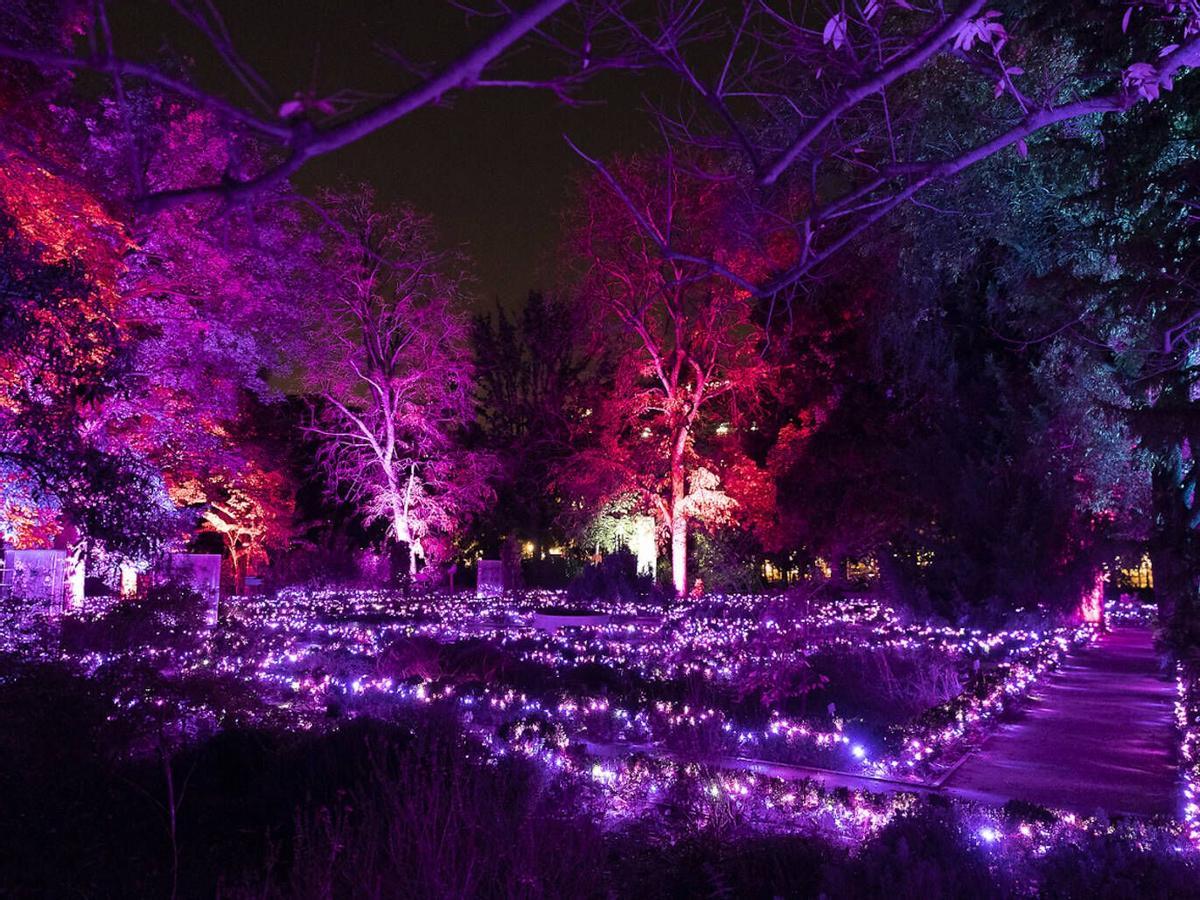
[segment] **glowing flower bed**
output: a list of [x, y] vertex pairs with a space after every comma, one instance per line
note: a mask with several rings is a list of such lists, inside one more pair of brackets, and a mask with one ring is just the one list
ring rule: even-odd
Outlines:
[[[526, 757], [572, 785], [581, 805], [612, 826], [662, 814], [699, 824], [730, 819], [771, 831], [814, 834], [855, 845], [919, 804], [919, 795], [1071, 651], [1096, 636], [1093, 626], [983, 631], [907, 622], [886, 606], [864, 598], [824, 604], [800, 615], [786, 614], [770, 596], [712, 597], [659, 609], [627, 604], [597, 604], [609, 623], [548, 633], [534, 626], [535, 613], [560, 599], [547, 591], [500, 597], [402, 595], [389, 591], [289, 591], [267, 598], [238, 601], [227, 610], [225, 623], [215, 631], [171, 619], [134, 642], [72, 650], [71, 629], [89, 627], [86, 620], [64, 623], [62, 644], [42, 648], [45, 659], [66, 655], [80, 671], [99, 677], [116, 673], [113, 717], [149, 723], [152, 733], [189, 741], [237, 723], [297, 730], [323, 729], [359, 715], [387, 719], [399, 706], [436, 706], [452, 712], [488, 754]], [[739, 690], [756, 671], [805, 667], [815, 653], [866, 649], [882, 652], [935, 651], [963, 673], [964, 690], [891, 728], [825, 711], [807, 716], [788, 712], [786, 698], [773, 704], [740, 699]], [[971, 812], [973, 842], [1036, 856], [1054, 843], [1112, 828], [1108, 823], [1071, 816], [1025, 817]], [[1200, 842], [1197, 681], [1180, 671], [1178, 711], [1188, 783], [1185, 825], [1192, 840]], [[845, 774], [857, 787], [827, 789], [805, 774], [813, 765]], [[795, 766], [790, 778], [752, 770], [761, 763]], [[122, 673], [157, 672], [151, 679]]]
[[[295, 695], [292, 702], [315, 722], [331, 705], [351, 711], [415, 689], [458, 694], [476, 724], [506, 734], [514, 717], [541, 717], [569, 742], [678, 753], [683, 749], [715, 757], [753, 756], [796, 764], [816, 764], [858, 774], [922, 782], [949, 764], [986, 725], [1057, 664], [1072, 645], [1092, 638], [1089, 628], [991, 633], [901, 622], [892, 610], [867, 600], [818, 606], [810, 615], [782, 622], [772, 614], [774, 598], [759, 596], [724, 597], [677, 605], [667, 612], [621, 604], [598, 607], [613, 618], [610, 624], [547, 633], [533, 627], [534, 614], [558, 598], [546, 592], [495, 598], [405, 598], [381, 592], [290, 593], [235, 609], [233, 617], [240, 628], [272, 637], [255, 673], [260, 682]], [[967, 667], [970, 660], [985, 662], [969, 689], [874, 742], [858, 734], [863, 724], [832, 715], [798, 718], [779, 708], [705, 702], [684, 696], [698, 683], [710, 698], [730, 698], [750, 670], [804, 667], [810, 654], [829, 647], [884, 648], [900, 651], [933, 648]], [[445, 671], [438, 661], [420, 660], [394, 672], [381, 672], [380, 662], [392, 648], [405, 641], [443, 647], [491, 646], [504, 655], [498, 664], [522, 669], [518, 672]], [[580, 685], [579, 672], [598, 673], [609, 679], [599, 686]]]

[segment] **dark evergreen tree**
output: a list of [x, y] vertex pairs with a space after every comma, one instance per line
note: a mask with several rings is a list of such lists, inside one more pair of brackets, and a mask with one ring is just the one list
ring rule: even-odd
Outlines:
[[505, 538], [561, 542], [562, 502], [551, 486], [552, 474], [569, 452], [570, 420], [582, 412], [585, 386], [583, 377], [591, 362], [582, 351], [582, 329], [577, 308], [537, 291], [531, 291], [522, 309], [515, 315], [498, 305], [494, 314], [476, 316], [471, 333], [475, 359], [479, 438], [500, 457], [496, 504], [480, 523], [477, 533], [486, 553], [497, 553]]

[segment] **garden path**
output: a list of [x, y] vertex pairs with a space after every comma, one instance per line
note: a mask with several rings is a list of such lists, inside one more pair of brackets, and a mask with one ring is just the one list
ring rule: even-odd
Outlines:
[[1176, 772], [1173, 762], [1173, 683], [1161, 674], [1148, 628], [1118, 626], [1089, 648], [1073, 653], [1028, 700], [1017, 720], [1003, 725], [943, 781], [943, 788], [954, 795], [991, 802], [1021, 799], [1047, 806], [1089, 814], [1101, 808], [1109, 813], [1148, 815], [1173, 813], [1175, 804]]

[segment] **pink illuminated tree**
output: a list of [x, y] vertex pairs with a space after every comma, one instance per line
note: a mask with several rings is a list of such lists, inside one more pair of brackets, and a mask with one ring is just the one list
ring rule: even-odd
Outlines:
[[470, 515], [489, 500], [487, 455], [462, 449], [457, 439], [473, 418], [472, 370], [465, 315], [458, 309], [463, 284], [454, 255], [435, 249], [430, 221], [407, 206], [379, 207], [369, 188], [325, 195], [324, 204], [347, 238], [329, 260], [343, 283], [333, 296], [316, 298], [313, 321], [315, 347], [305, 375], [308, 387], [320, 399], [311, 432], [322, 440], [321, 460], [334, 489], [356, 504], [367, 519], [387, 521], [391, 538], [408, 549], [409, 575], [416, 573], [419, 559], [434, 561], [433, 545], [443, 554], [446, 538], [455, 534]]
[[728, 267], [748, 272], [760, 257], [759, 249], [739, 244], [735, 233], [711, 213], [726, 204], [725, 186], [716, 180], [700, 191], [686, 186], [677, 166], [637, 158], [614, 166], [633, 199], [647, 230], [629, 227], [622, 204], [600, 179], [586, 185], [575, 213], [572, 249], [584, 260], [578, 301], [594, 309], [593, 336], [597, 351], [613, 361], [612, 379], [598, 394], [591, 410], [577, 423], [577, 454], [564, 469], [563, 485], [595, 507], [632, 492], [669, 540], [674, 588], [678, 595], [687, 592], [688, 533], [691, 523], [717, 527], [739, 519], [739, 499], [728, 491], [731, 479], [748, 488], [746, 500], [759, 489], [739, 442], [739, 430], [753, 426], [750, 414], [775, 373], [764, 353], [767, 332], [749, 293], [718, 277], [704, 265], [662, 257], [656, 245], [666, 237], [698, 258], [718, 257]]
[[[265, 203], [255, 208], [220, 212], [215, 201], [167, 210], [151, 217], [129, 210], [128, 228], [139, 237], [119, 280], [123, 322], [133, 338], [125, 385], [96, 410], [97, 431], [108, 445], [138, 454], [160, 472], [172, 502], [198, 511], [200, 529], [221, 534], [239, 592], [249, 566], [266, 559], [266, 550], [287, 544], [293, 488], [285, 465], [265, 460], [245, 419], [281, 395], [270, 379], [299, 354], [301, 331], [295, 296], [321, 290], [325, 272], [319, 264], [320, 240], [305, 231], [299, 211], [289, 203]], [[236, 159], [253, 166], [254, 148], [231, 139], [209, 113], [150, 94], [126, 94], [122, 102], [105, 102], [82, 122], [84, 162], [92, 179], [110, 184], [119, 197], [135, 193], [137, 184], [160, 190], [225, 169]], [[140, 171], [130, 174], [119, 131], [128, 116], [140, 122]]]

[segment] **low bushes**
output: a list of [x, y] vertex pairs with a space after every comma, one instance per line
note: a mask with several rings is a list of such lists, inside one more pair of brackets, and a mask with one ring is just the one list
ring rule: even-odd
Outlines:
[[925, 711], [953, 699], [963, 688], [958, 667], [954, 660], [936, 649], [925, 648], [906, 650], [886, 648], [866, 648], [824, 651], [814, 655], [808, 659], [814, 670], [825, 676], [827, 681], [813, 698], [814, 702], [834, 702], [840, 714], [862, 718], [879, 724], [891, 724], [905, 722]]
[[665, 600], [666, 596], [655, 586], [652, 577], [637, 575], [636, 557], [626, 549], [605, 555], [598, 563], [587, 564], [581, 573], [571, 581], [567, 588], [567, 600], [570, 605], [585, 609], [598, 601], [609, 603], [620, 601], [629, 602], [648, 597]]
[[458, 684], [471, 682], [494, 683], [517, 668], [514, 659], [506, 652], [485, 641], [463, 641], [451, 644], [441, 643], [430, 638], [413, 637], [400, 639], [392, 643], [381, 653], [376, 666], [378, 674], [400, 680], [417, 677], [428, 681], [450, 680]]
[[[849, 897], [943, 898], [1028, 896], [1065, 897], [1187, 897], [1200, 895], [1196, 854], [1181, 853], [1158, 831], [1133, 839], [1119, 828], [1074, 832], [1039, 851], [980, 841], [980, 821], [1002, 821], [1009, 835], [1023, 822], [1053, 823], [1053, 816], [1024, 804], [988, 812], [931, 799], [898, 816], [858, 847], [824, 834], [765, 834], [735, 815], [685, 816], [704, 796], [665, 797], [662, 809], [617, 827], [602, 828], [591, 817], [587, 790], [528, 759], [489, 756], [461, 727], [450, 709], [436, 704], [404, 709], [388, 720], [358, 719], [316, 734], [228, 729], [162, 760], [152, 754], [132, 760], [121, 749], [108, 714], [112, 703], [97, 684], [50, 666], [0, 660], [0, 883], [6, 896], [357, 897]], [[542, 724], [529, 721], [530, 739], [558, 741]], [[175, 804], [167, 787], [167, 765], [173, 778]], [[172, 833], [168, 811], [173, 805], [178, 818]]]

